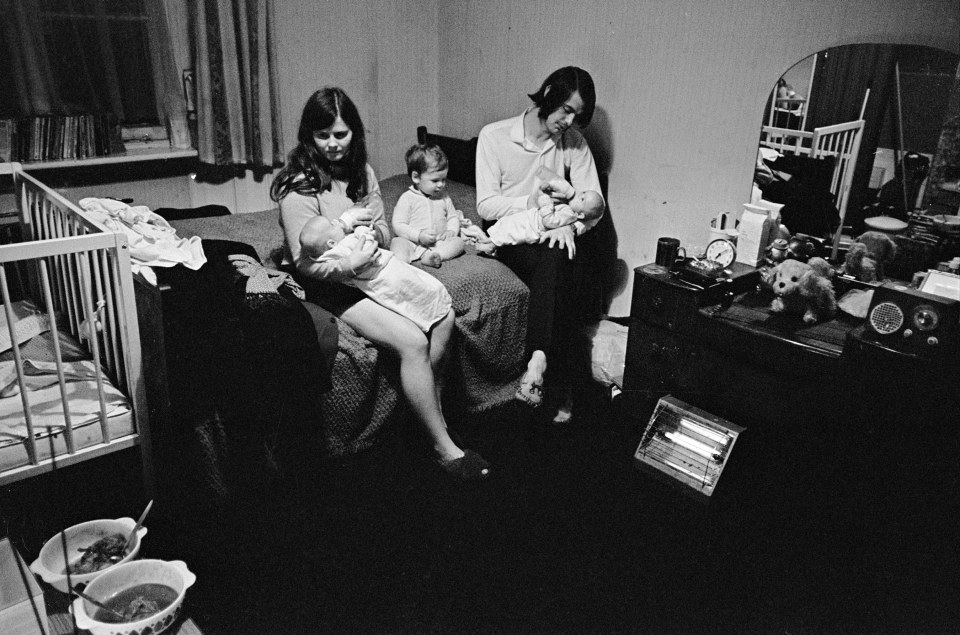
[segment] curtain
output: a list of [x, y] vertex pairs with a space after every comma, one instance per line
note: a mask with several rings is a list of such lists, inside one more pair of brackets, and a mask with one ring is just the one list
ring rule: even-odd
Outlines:
[[[0, 59], [4, 64], [6, 79], [3, 88], [9, 101], [3, 104], [4, 114], [8, 116], [24, 116], [28, 114], [49, 114], [60, 101], [49, 62], [44, 38], [35, 36], [42, 31], [38, 4], [26, 3], [21, 0], [0, 0], [0, 33], [2, 37], [0, 48]], [[9, 69], [20, 69], [20, 72], [9, 72]]]
[[948, 102], [947, 111], [930, 170], [929, 178], [924, 194], [924, 207], [928, 207], [936, 203], [942, 195], [940, 191], [940, 185], [946, 182], [960, 181], [960, 64], [956, 69]]
[[227, 170], [208, 169], [207, 173], [241, 172], [248, 167], [259, 177], [284, 161], [274, 60], [271, 43], [271, 0], [195, 0], [192, 5], [191, 28], [195, 50], [197, 125], [198, 150], [201, 164]]
[[5, 71], [0, 76], [0, 116], [23, 117], [42, 115], [111, 114], [116, 121], [126, 123], [161, 122], [184, 111], [183, 99], [162, 7], [154, 1], [117, 3], [106, 0], [0, 0], [0, 63]]
[[153, 86], [157, 96], [156, 103], [161, 121], [166, 121], [172, 147], [179, 149], [187, 149], [193, 146], [188, 127], [188, 112], [179, 69], [176, 62], [175, 39], [186, 40], [189, 36], [173, 14], [175, 10], [170, 0], [164, 0], [160, 2], [152, 1], [146, 3], [145, 11], [149, 19], [147, 25], [147, 35], [151, 62], [153, 69]]

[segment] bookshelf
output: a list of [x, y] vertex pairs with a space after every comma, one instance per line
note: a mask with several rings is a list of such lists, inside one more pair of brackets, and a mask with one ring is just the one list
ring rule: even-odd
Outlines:
[[0, 160], [20, 162], [24, 171], [51, 170], [70, 168], [82, 168], [148, 161], [191, 158], [198, 156], [196, 149], [173, 148], [167, 138], [162, 138], [164, 130], [159, 127], [136, 127], [124, 128], [116, 124], [112, 115], [79, 114], [75, 115], [43, 115], [10, 119], [0, 119]]

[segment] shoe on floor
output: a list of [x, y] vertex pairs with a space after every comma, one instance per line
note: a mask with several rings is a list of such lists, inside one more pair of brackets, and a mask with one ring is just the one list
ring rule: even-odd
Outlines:
[[543, 398], [542, 385], [538, 383], [522, 381], [520, 386], [517, 390], [515, 394], [516, 399], [523, 402], [527, 405], [535, 408], [541, 405]]
[[438, 462], [441, 468], [448, 474], [463, 481], [473, 481], [482, 480], [488, 477], [490, 473], [490, 464], [478, 454], [472, 450], [466, 449], [463, 457], [451, 460]]

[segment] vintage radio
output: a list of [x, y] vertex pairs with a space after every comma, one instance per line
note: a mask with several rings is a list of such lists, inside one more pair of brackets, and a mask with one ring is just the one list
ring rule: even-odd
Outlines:
[[899, 284], [885, 283], [875, 289], [866, 317], [864, 338], [895, 350], [911, 354], [929, 356], [954, 355], [960, 352], [960, 301], [921, 291]]

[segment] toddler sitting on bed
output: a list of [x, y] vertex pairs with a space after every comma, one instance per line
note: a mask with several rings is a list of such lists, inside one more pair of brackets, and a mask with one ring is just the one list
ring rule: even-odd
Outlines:
[[461, 226], [465, 220], [461, 211], [457, 210], [445, 189], [449, 161], [441, 148], [432, 144], [416, 144], [408, 149], [405, 156], [408, 172], [413, 184], [400, 197], [393, 212], [392, 227], [396, 235], [391, 242], [390, 249], [406, 263], [420, 260], [423, 264], [438, 268], [444, 260], [449, 260], [464, 253], [464, 240], [460, 236]]
[[[345, 283], [358, 288], [374, 301], [413, 321], [426, 333], [431, 327], [453, 312], [451, 296], [441, 282], [427, 273], [402, 261], [390, 251], [378, 247], [375, 253], [375, 263], [347, 279]], [[377, 242], [372, 230], [365, 226], [358, 227], [348, 235], [341, 224], [321, 216], [316, 216], [307, 221], [302, 230], [299, 238], [303, 255], [317, 262], [344, 258], [365, 241]]]

